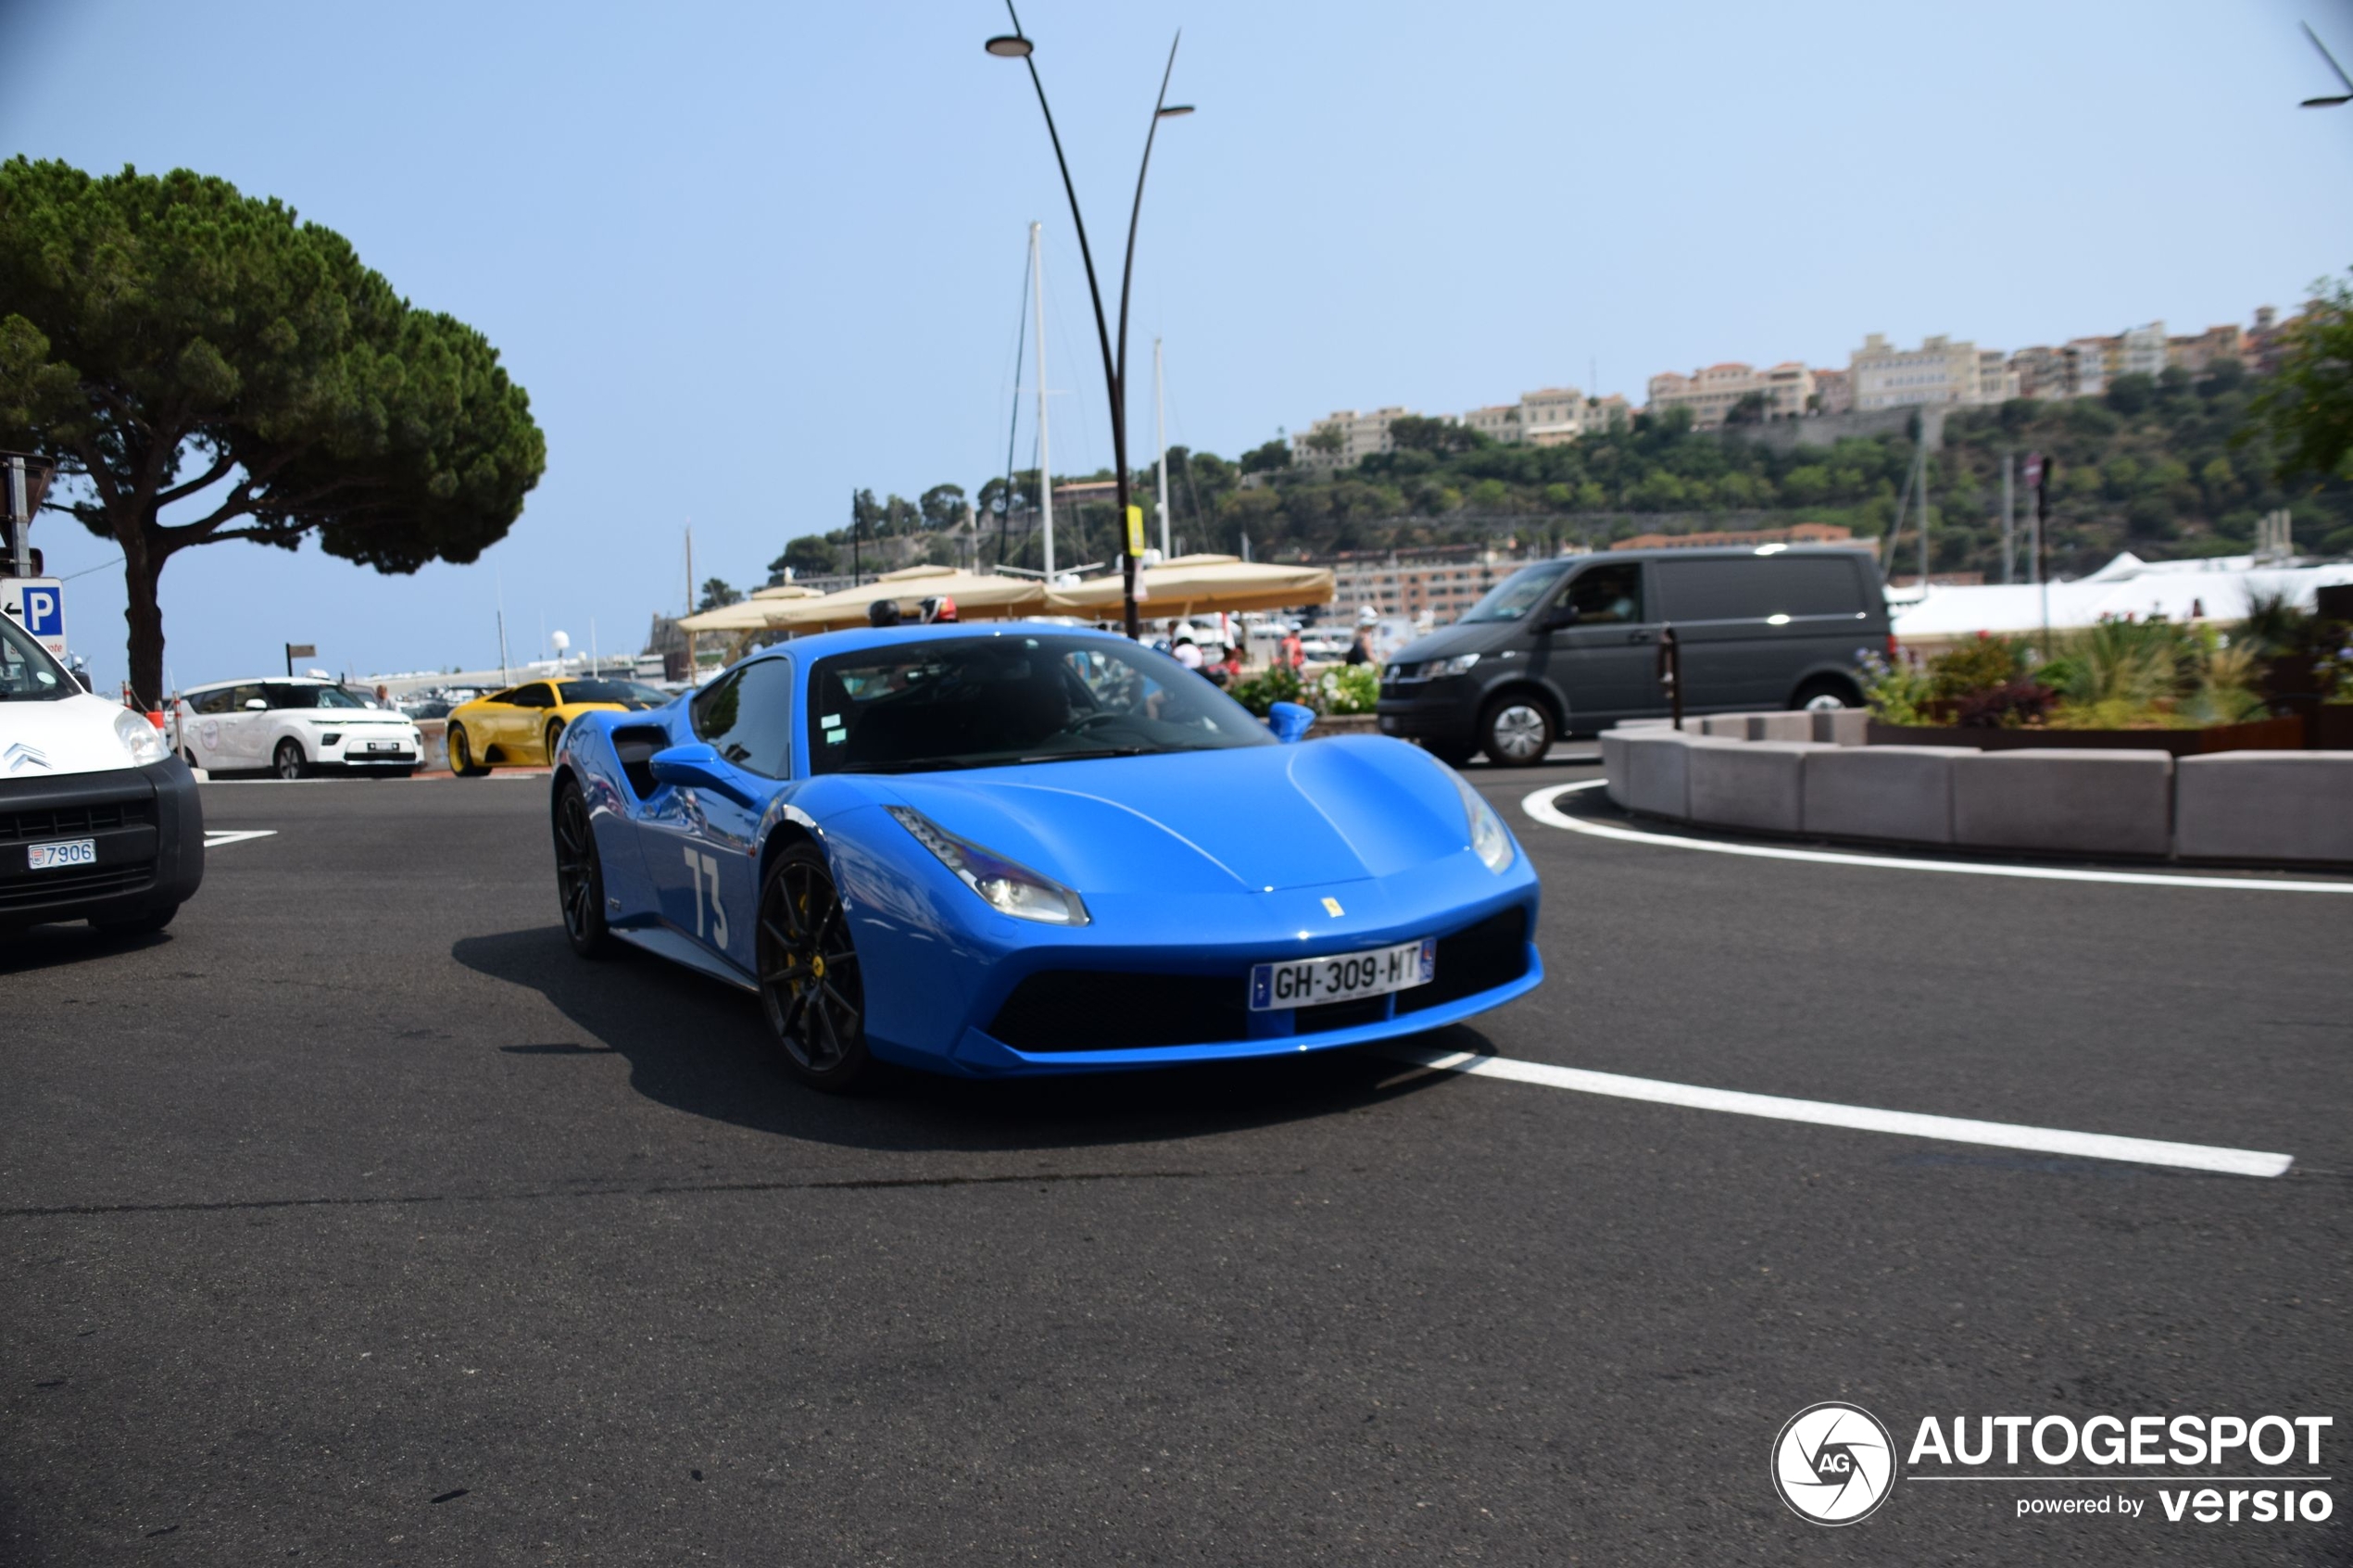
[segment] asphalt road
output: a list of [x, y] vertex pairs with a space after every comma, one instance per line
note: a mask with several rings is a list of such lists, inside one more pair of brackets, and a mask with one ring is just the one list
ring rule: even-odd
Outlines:
[[1434, 1045], [1719, 1088], [2294, 1154], [2281, 1179], [2214, 1175], [1696, 1110], [1408, 1068], [1371, 1054], [1041, 1085], [911, 1085], [848, 1102], [804, 1093], [770, 1066], [748, 1000], [647, 958], [576, 961], [558, 927], [541, 781], [207, 786], [209, 825], [274, 833], [212, 851], [205, 888], [164, 937], [126, 945], [52, 927], [0, 952], [0, 1562], [1485, 1563], [2345, 1562], [2353, 1552], [2343, 1470], [2322, 1524], [2015, 1518], [2020, 1486], [1902, 1485], [1870, 1520], [1824, 1530], [1783, 1508], [1768, 1474], [1774, 1435], [1802, 1406], [1850, 1399], [1907, 1434], [1924, 1414], [2333, 1414], [2335, 1464], [2351, 1442], [2353, 897], [1983, 878], [1756, 859], [1585, 837], [1526, 819], [1521, 796], [1589, 769], [1478, 773], [1544, 874], [1546, 987]]

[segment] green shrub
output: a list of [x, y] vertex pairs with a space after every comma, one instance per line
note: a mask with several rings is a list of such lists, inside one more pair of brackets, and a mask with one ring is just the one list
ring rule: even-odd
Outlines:
[[1354, 715], [1374, 713], [1378, 696], [1379, 677], [1377, 666], [1368, 663], [1340, 666], [1324, 672], [1318, 679], [1312, 704], [1319, 712], [1329, 715]]
[[1256, 675], [1244, 680], [1230, 694], [1255, 716], [1267, 718], [1273, 704], [1279, 701], [1300, 702], [1302, 687], [1296, 672], [1287, 665], [1275, 665]]

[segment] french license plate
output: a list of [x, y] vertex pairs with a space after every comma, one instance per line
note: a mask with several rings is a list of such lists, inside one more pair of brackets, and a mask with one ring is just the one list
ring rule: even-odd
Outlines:
[[36, 872], [95, 864], [95, 847], [94, 838], [80, 839], [31, 844], [27, 847], [29, 870]]
[[1393, 992], [1429, 983], [1434, 977], [1435, 939], [1424, 939], [1368, 952], [1254, 965], [1250, 977], [1250, 1010], [1290, 1010]]

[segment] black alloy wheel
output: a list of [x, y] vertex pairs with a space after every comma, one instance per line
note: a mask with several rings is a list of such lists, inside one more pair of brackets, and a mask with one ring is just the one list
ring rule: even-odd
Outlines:
[[797, 842], [774, 860], [761, 886], [755, 949], [762, 1010], [789, 1071], [812, 1087], [834, 1092], [849, 1091], [874, 1076], [874, 1064], [864, 1038], [862, 982], [847, 917], [824, 854], [812, 844]]
[[300, 743], [289, 738], [280, 742], [274, 752], [272, 771], [279, 780], [291, 782], [302, 779], [306, 772], [304, 754]]
[[584, 794], [575, 781], [567, 780], [559, 797], [554, 818], [554, 842], [560, 897], [567, 938], [574, 952], [585, 958], [599, 958], [612, 951], [606, 920], [600, 860]]
[[490, 771], [487, 765], [475, 763], [472, 758], [469, 737], [461, 726], [451, 725], [446, 733], [450, 768], [453, 774], [459, 777], [477, 777], [486, 774]]

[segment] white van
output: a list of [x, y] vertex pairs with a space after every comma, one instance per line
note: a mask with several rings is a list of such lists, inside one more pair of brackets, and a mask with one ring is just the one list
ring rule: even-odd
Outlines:
[[260, 677], [247, 680], [212, 683], [186, 690], [174, 704], [173, 741], [187, 764], [212, 771], [267, 771], [290, 781], [322, 771], [407, 777], [419, 766], [422, 742], [416, 722], [397, 709], [378, 708], [366, 698], [328, 679]]
[[159, 931], [202, 882], [204, 833], [196, 783], [147, 717], [90, 694], [22, 627], [0, 616], [0, 935], [38, 923], [84, 920], [103, 931], [126, 934]]

